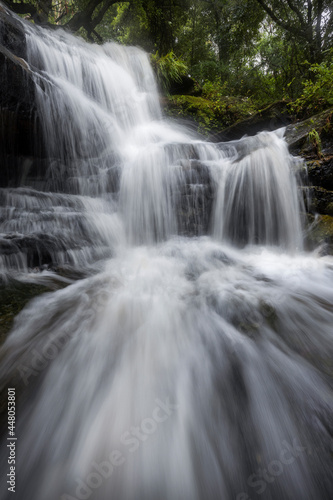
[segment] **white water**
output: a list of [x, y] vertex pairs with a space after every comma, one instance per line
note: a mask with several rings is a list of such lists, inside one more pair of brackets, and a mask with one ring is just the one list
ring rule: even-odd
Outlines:
[[[301, 202], [298, 195], [296, 177], [300, 163], [289, 155], [281, 133], [263, 133], [228, 145], [212, 145], [202, 141], [163, 119], [159, 106], [156, 85], [145, 54], [139, 50], [108, 44], [102, 47], [90, 46], [64, 33], [51, 33], [26, 27], [29, 63], [35, 72], [39, 110], [44, 129], [48, 169], [44, 179], [28, 179], [27, 187], [2, 190], [2, 232], [16, 243], [18, 251], [2, 256], [3, 275], [43, 283], [57, 279], [52, 270], [29, 274], [29, 254], [22, 241], [33, 239], [39, 258], [61, 269], [78, 270], [86, 276], [63, 289], [35, 299], [19, 314], [1, 352], [0, 385], [14, 385], [21, 394], [17, 414], [16, 498], [20, 500], [92, 499], [149, 500], [241, 500], [257, 498], [279, 500], [327, 500], [332, 492], [332, 391], [333, 260], [302, 252]], [[11, 496], [4, 481], [1, 485], [1, 499]], [[2, 453], [2, 470], [7, 468], [7, 452]]]

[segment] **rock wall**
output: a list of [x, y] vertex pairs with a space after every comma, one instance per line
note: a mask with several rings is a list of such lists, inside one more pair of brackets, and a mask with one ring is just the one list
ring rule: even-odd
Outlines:
[[308, 238], [309, 245], [325, 244], [325, 251], [329, 253], [333, 253], [333, 108], [329, 109], [302, 122], [290, 125], [286, 129], [285, 136], [291, 152], [304, 158], [307, 164], [307, 174], [306, 183], [309, 187], [307, 192], [308, 198], [308, 216], [310, 227]]
[[30, 69], [25, 60], [26, 52], [25, 35], [20, 22], [15, 19], [5, 7], [0, 4], [0, 85], [1, 89], [0, 102], [0, 186], [18, 186], [26, 166], [36, 154], [36, 143], [35, 139], [38, 132], [35, 102], [35, 88]]
[[[0, 187], [29, 185], [29, 179], [34, 179], [34, 186], [37, 179], [42, 179], [47, 166], [35, 103], [35, 87], [32, 74], [26, 61], [26, 48], [25, 35], [22, 24], [0, 2], [0, 83], [1, 87], [0, 100]], [[288, 124], [289, 120], [281, 103], [275, 104], [265, 110], [264, 115], [236, 124], [223, 132], [215, 140], [235, 139], [245, 134], [252, 135], [260, 130], [276, 128], [286, 125], [285, 137], [293, 154], [302, 156], [308, 162], [308, 177], [310, 201], [308, 209], [311, 228], [309, 239], [310, 245], [324, 242], [333, 246], [333, 108], [300, 123]], [[208, 221], [201, 213], [204, 206], [208, 214], [212, 201], [212, 188], [203, 165], [201, 174], [194, 160], [190, 170], [192, 176], [201, 180], [193, 182], [197, 186], [201, 186], [201, 191], [198, 189], [183, 193], [184, 206], [180, 207], [179, 217], [187, 221], [183, 229], [185, 234], [203, 234]], [[195, 197], [195, 213], [188, 213], [188, 207], [194, 205], [186, 202], [189, 196]], [[314, 131], [318, 132], [319, 142], [315, 138]], [[266, 125], [269, 118], [269, 127]], [[208, 179], [206, 183], [202, 179]]]

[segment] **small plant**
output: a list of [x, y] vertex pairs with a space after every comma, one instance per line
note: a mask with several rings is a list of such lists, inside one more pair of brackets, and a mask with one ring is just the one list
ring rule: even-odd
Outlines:
[[186, 64], [171, 51], [164, 56], [160, 56], [157, 50], [157, 52], [151, 56], [151, 63], [155, 70], [159, 84], [166, 93], [169, 89], [172, 83], [176, 81], [180, 82], [182, 77], [187, 74], [188, 70]]
[[326, 118], [326, 122], [323, 128], [323, 131], [327, 133], [331, 131], [332, 129], [332, 125], [333, 113], [329, 113], [331, 114]]
[[313, 146], [314, 150], [318, 157], [318, 158], [322, 158], [323, 157], [322, 152], [322, 145], [319, 133], [318, 132], [314, 127], [309, 133], [308, 136], [309, 141]]
[[[309, 79], [304, 82], [302, 95], [290, 105], [291, 111], [301, 115], [320, 112], [326, 108], [333, 105], [333, 61], [331, 60], [330, 62], [326, 61], [319, 64], [314, 64], [309, 67], [309, 70], [312, 74], [313, 78]], [[333, 48], [329, 53], [329, 57], [333, 58]]]

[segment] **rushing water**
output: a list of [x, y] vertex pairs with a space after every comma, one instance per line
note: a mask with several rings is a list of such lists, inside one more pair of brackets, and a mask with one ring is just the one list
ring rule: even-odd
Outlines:
[[[47, 283], [58, 279], [54, 269], [67, 270], [67, 287], [33, 300], [17, 317], [13, 329], [1, 350], [1, 387], [16, 386], [21, 398], [17, 413], [16, 499], [21, 500], [71, 500], [75, 499], [166, 500], [326, 500], [332, 496], [332, 391], [333, 259], [303, 252], [301, 214], [303, 206], [296, 187], [301, 162], [289, 155], [281, 130], [227, 144], [209, 144], [162, 118], [155, 81], [145, 52], [112, 44], [93, 47], [62, 32], [54, 33], [26, 26], [28, 62], [34, 74], [40, 119], [43, 125], [47, 170], [43, 178], [27, 178], [24, 187], [1, 189], [3, 239], [16, 242], [14, 250], [1, 256], [2, 277]], [[6, 478], [2, 478], [0, 498], [11, 498]], [[8, 470], [6, 440], [2, 455], [2, 470]], [[84, 278], [74, 281], [73, 273], [78, 270]], [[32, 264], [39, 266], [39, 273], [30, 273]]]

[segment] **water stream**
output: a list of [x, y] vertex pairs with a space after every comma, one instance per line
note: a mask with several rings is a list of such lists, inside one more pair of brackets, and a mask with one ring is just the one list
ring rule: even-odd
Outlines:
[[[34, 299], [16, 318], [14, 327], [1, 350], [0, 386], [16, 385], [21, 395], [17, 413], [16, 499], [21, 500], [117, 499], [122, 500], [328, 500], [333, 493], [332, 450], [333, 259], [304, 251], [302, 222], [303, 202], [298, 189], [301, 161], [290, 156], [281, 130], [226, 144], [210, 144], [162, 116], [155, 80], [146, 54], [139, 49], [111, 44], [92, 46], [62, 31], [55, 33], [25, 25], [29, 66], [33, 72], [40, 119], [43, 124], [47, 169], [42, 179], [27, 176], [22, 187], [1, 189], [1, 237], [15, 242], [16, 250], [0, 256], [1, 277], [41, 283], [56, 281], [59, 269], [67, 271], [67, 287]], [[1, 498], [12, 498], [4, 477], [0, 491]], [[6, 471], [8, 454], [3, 446], [2, 469]], [[73, 272], [80, 272], [83, 278], [74, 280]], [[27, 248], [36, 248], [32, 257]]]

